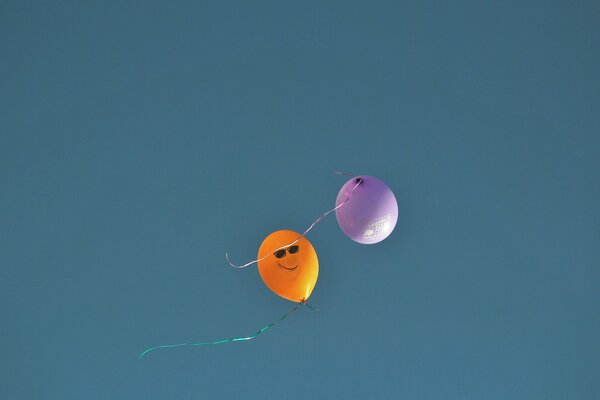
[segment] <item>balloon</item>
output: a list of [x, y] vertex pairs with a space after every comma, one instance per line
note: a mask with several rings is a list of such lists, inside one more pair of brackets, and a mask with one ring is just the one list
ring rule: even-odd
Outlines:
[[[312, 293], [318, 277], [318, 259], [315, 249], [309, 241], [298, 233], [290, 230], [280, 230], [272, 233], [263, 240], [258, 252], [258, 269], [261, 277], [268, 288], [281, 297], [296, 302], [305, 302]], [[289, 246], [293, 241], [297, 241]]]
[[349, 200], [336, 210], [336, 218], [341, 229], [350, 239], [363, 244], [372, 244], [380, 242], [389, 236], [397, 223], [398, 215], [398, 206], [394, 194], [384, 182], [372, 176], [359, 176], [351, 179], [343, 185], [336, 198], [336, 206], [340, 205], [350, 196]]

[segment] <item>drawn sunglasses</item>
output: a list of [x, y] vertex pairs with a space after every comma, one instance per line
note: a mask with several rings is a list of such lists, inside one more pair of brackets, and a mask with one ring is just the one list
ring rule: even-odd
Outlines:
[[[278, 258], [282, 258], [286, 256], [286, 249], [281, 249], [274, 252], [275, 257]], [[291, 253], [289, 254], [294, 254], [298, 252], [299, 251], [299, 247], [298, 245], [294, 245], [287, 248], [287, 252]]]

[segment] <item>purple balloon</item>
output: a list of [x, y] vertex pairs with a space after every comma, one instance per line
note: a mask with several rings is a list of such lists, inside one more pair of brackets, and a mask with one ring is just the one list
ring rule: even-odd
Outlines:
[[[336, 201], [336, 206], [340, 205], [350, 196], [349, 200], [335, 211], [339, 226], [350, 239], [363, 244], [372, 244], [380, 242], [389, 236], [397, 223], [398, 215], [398, 207], [396, 199], [393, 193], [385, 183], [375, 177], [367, 176], [357, 176], [345, 183], [339, 192]], [[356, 189], [352, 190], [356, 185]]]

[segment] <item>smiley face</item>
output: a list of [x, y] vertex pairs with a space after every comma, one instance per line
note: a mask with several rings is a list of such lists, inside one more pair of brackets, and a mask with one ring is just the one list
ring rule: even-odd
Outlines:
[[280, 296], [293, 301], [305, 301], [311, 294], [318, 276], [318, 258], [312, 244], [298, 233], [287, 230], [272, 232], [261, 244], [258, 254], [258, 267], [261, 278], [270, 289]]
[[284, 269], [288, 271], [296, 271], [299, 267], [297, 254], [300, 250], [299, 245], [295, 244], [294, 245], [278, 250], [274, 252], [274, 257], [278, 259], [275, 261], [277, 266]]

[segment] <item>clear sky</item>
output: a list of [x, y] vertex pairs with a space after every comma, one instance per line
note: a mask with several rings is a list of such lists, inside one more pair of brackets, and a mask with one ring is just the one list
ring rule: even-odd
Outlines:
[[[56, 1], [33, 2], [5, 0], [0, 4], [0, 397], [8, 399], [370, 399], [600, 399], [600, 54], [599, 3], [595, 1], [312, 2]], [[334, 169], [380, 177], [395, 191], [400, 211], [396, 231], [380, 245], [362, 246], [346, 238], [331, 217], [308, 235], [320, 258], [320, 276], [310, 301], [321, 311], [303, 309], [251, 342], [157, 351], [140, 361], [137, 354], [150, 345], [251, 335], [293, 306], [266, 289], [254, 267], [236, 271], [225, 264], [225, 249], [240, 263], [254, 257], [263, 238], [276, 229], [304, 230], [320, 213], [332, 207], [345, 178], [333, 174]]]

